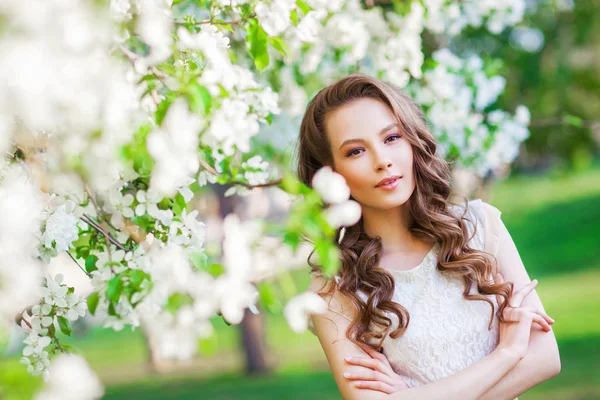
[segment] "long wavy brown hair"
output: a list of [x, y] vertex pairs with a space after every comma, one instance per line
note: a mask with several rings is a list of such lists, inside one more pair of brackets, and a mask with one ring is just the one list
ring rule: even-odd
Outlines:
[[[437, 268], [442, 273], [462, 279], [465, 285], [463, 296], [467, 300], [488, 302], [491, 307], [489, 330], [494, 318], [494, 303], [484, 295], [499, 295], [506, 301], [512, 295], [513, 283], [494, 284], [492, 278], [496, 276], [497, 260], [492, 254], [471, 248], [469, 242], [477, 230], [476, 224], [467, 217], [468, 205], [461, 216], [456, 215], [448, 208], [454, 205], [448, 199], [451, 193], [451, 171], [448, 162], [436, 152], [436, 141], [429, 131], [422, 111], [415, 101], [394, 85], [362, 74], [351, 74], [335, 82], [317, 93], [309, 102], [301, 124], [297, 152], [298, 167], [297, 172], [300, 180], [310, 188], [314, 174], [322, 167], [328, 165], [335, 170], [331, 148], [325, 129], [325, 121], [328, 114], [357, 99], [368, 98], [380, 100], [392, 110], [406, 138], [412, 146], [414, 163], [415, 189], [407, 203], [414, 221], [409, 229], [415, 237], [430, 242], [440, 243]], [[379, 266], [382, 250], [381, 237], [369, 237], [364, 231], [362, 217], [355, 225], [348, 227], [339, 245], [341, 257], [341, 266], [338, 274], [340, 282], [329, 286], [329, 290], [322, 292], [329, 279], [318, 293], [323, 297], [331, 295], [336, 288], [343, 295], [350, 299], [357, 312], [346, 332], [347, 338], [356, 344], [361, 343], [380, 351], [386, 335], [396, 338], [402, 335], [408, 326], [410, 318], [408, 311], [399, 303], [392, 301], [394, 290], [394, 278], [388, 270]], [[322, 274], [321, 266], [311, 261], [314, 250], [307, 259], [313, 273]], [[495, 314], [504, 323], [502, 313], [508, 302], [502, 301]], [[385, 312], [397, 315], [399, 325], [392, 332], [393, 324]], [[471, 221], [474, 233], [469, 237], [466, 221]], [[358, 294], [360, 290], [368, 297], [365, 302]], [[474, 285], [478, 293], [469, 294]], [[340, 228], [336, 233], [336, 241], [340, 236]]]

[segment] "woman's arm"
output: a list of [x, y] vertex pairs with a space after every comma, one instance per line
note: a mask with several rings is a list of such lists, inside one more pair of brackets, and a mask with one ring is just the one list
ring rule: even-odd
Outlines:
[[[553, 331], [546, 332], [540, 326], [533, 324], [528, 349], [524, 358], [504, 377], [481, 397], [481, 400], [512, 399], [539, 384], [557, 375], [561, 369], [559, 351]], [[507, 229], [501, 220], [499, 210], [487, 203], [482, 202], [485, 219], [485, 228], [486, 250], [496, 256], [500, 272], [506, 281], [514, 283], [514, 290], [517, 290], [531, 282], [515, 244]], [[536, 292], [532, 291], [523, 301], [522, 306], [532, 306], [544, 310], [542, 303]]]
[[[344, 399], [424, 399], [477, 399], [493, 386], [518, 363], [519, 356], [505, 349], [499, 349], [463, 370], [453, 375], [423, 386], [405, 389], [388, 395], [378, 391], [356, 388], [354, 384], [343, 377], [343, 372], [359, 372], [363, 367], [349, 365], [344, 360], [345, 356], [370, 357], [365, 351], [347, 339], [345, 333], [354, 315], [353, 304], [336, 290], [333, 295], [325, 299], [329, 306], [329, 311], [325, 314], [312, 316], [315, 332], [324, 350], [339, 390]], [[320, 278], [314, 277], [308, 290], [318, 291], [325, 282]]]
[[[355, 314], [351, 301], [336, 290], [332, 296], [324, 297], [329, 309], [325, 314], [311, 315], [316, 336], [318, 337], [326, 356], [339, 390], [344, 399], [385, 399], [389, 396], [381, 392], [361, 389], [356, 387], [343, 376], [343, 372], [358, 372], [363, 367], [351, 366], [345, 363], [345, 357], [351, 356], [356, 357], [368, 356], [364, 350], [346, 338], [346, 331]], [[314, 276], [307, 290], [318, 293], [326, 282], [323, 278]], [[326, 292], [333, 283], [329, 280], [322, 291]]]

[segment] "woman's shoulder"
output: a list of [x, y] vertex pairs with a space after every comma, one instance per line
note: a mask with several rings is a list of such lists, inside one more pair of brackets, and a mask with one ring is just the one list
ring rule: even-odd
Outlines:
[[344, 325], [353, 320], [355, 314], [353, 305], [350, 299], [342, 294], [337, 288], [340, 278], [336, 276], [332, 279], [327, 279], [323, 276], [318, 274], [313, 274], [306, 292], [312, 292], [317, 294], [323, 298], [327, 305], [327, 312], [322, 315], [309, 316], [308, 324], [308, 328], [312, 333], [316, 335], [316, 331], [313, 322], [313, 318], [323, 318], [333, 322], [338, 321], [338, 325]]

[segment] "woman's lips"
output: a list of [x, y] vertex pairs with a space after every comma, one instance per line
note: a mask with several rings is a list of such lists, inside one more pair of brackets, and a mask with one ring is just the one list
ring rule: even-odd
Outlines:
[[401, 178], [397, 178], [392, 181], [388, 182], [388, 183], [377, 186], [377, 188], [385, 190], [391, 190], [395, 189], [398, 185], [399, 181]]

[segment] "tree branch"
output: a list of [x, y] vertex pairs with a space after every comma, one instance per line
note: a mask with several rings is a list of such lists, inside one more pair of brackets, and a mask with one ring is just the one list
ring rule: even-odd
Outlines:
[[[278, 180], [271, 181], [263, 184], [251, 185], [245, 182], [234, 181], [226, 182], [229, 184], [240, 185], [245, 187], [249, 189], [276, 186], [282, 183], [282, 179], [276, 179]], [[218, 172], [213, 168], [209, 164], [202, 160], [200, 160], [201, 166], [212, 174], [212, 175], [219, 176]]]
[[193, 22], [178, 21], [174, 21], [175, 25], [181, 26], [183, 25], [192, 24], [196, 26], [201, 25], [207, 24], [216, 25], [227, 25], [234, 26], [239, 25], [256, 16], [256, 13], [251, 13], [246, 17], [236, 21], [215, 21], [211, 19], [207, 20]]

